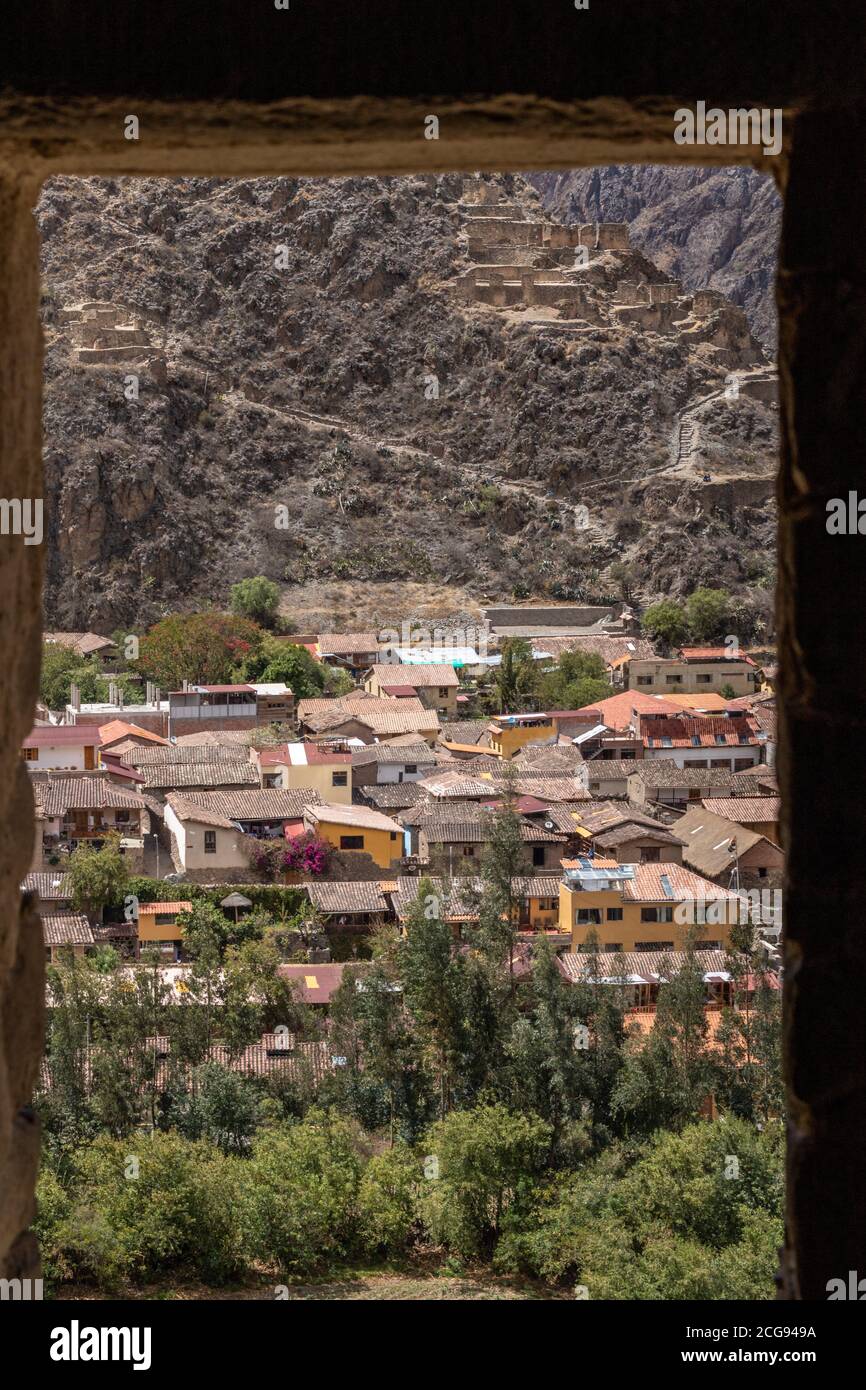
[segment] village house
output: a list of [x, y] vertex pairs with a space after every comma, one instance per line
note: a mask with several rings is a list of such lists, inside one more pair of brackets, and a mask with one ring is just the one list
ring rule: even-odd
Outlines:
[[319, 634], [316, 645], [316, 654], [321, 663], [348, 671], [356, 677], [380, 660], [380, 642], [377, 634], [373, 632], [362, 632], [358, 633], [339, 633]]
[[765, 838], [776, 846], [781, 845], [780, 830], [780, 799], [776, 796], [737, 796], [728, 798], [720, 797], [704, 798], [702, 802], [704, 808], [710, 813]]
[[150, 833], [150, 817], [145, 800], [140, 794], [115, 784], [105, 770], [92, 773], [59, 775], [33, 773], [32, 782], [37, 823], [37, 861], [33, 866], [34, 871], [42, 869], [44, 862], [75, 849], [80, 843], [100, 848], [109, 834], [118, 834], [121, 852], [128, 856], [132, 872], [140, 868], [143, 855], [144, 835]]
[[351, 881], [323, 881], [304, 883], [304, 889], [318, 917], [322, 919], [326, 927], [349, 927], [369, 930], [392, 917], [392, 910], [382, 882], [378, 880], [355, 880]]
[[632, 659], [627, 664], [627, 687], [648, 694], [658, 693], [666, 696], [673, 693], [688, 694], [714, 693], [720, 696], [730, 686], [731, 699], [755, 692], [758, 669], [750, 656], [723, 647], [681, 647], [674, 658]]
[[138, 907], [137, 935], [135, 945], [135, 957], [140, 958], [142, 951], [157, 948], [162, 958], [172, 962], [183, 960], [183, 927], [177, 920], [179, 916], [192, 910], [192, 902], [187, 901], [141, 902]]
[[[679, 835], [638, 810], [625, 801], [602, 801], [576, 805], [570, 809], [570, 816], [575, 824], [576, 835], [582, 837], [582, 844], [577, 844], [574, 832], [570, 843], [582, 854], [588, 852], [623, 863], [682, 862], [683, 842]], [[557, 828], [564, 829], [563, 819], [556, 819]]]
[[99, 765], [100, 731], [96, 726], [45, 725], [35, 727], [24, 741], [21, 751], [30, 771], [77, 771], [94, 770]]
[[116, 720], [129, 721], [139, 728], [155, 733], [164, 738], [168, 735], [169, 711], [169, 701], [161, 698], [159, 687], [153, 687], [153, 697], [141, 703], [125, 703], [121, 691], [117, 691], [116, 698], [103, 702], [82, 703], [77, 687], [71, 688], [71, 698], [65, 709], [64, 722], [68, 725], [95, 725], [99, 727]]
[[[420, 863], [450, 875], [477, 871], [486, 845], [490, 843], [494, 822], [494, 809], [463, 801], [444, 805], [425, 812], [415, 819], [412, 828], [412, 845], [417, 840], [417, 856]], [[556, 872], [567, 848], [568, 836], [520, 816], [519, 829], [527, 872]], [[404, 823], [408, 823], [409, 817], [403, 814]]]
[[563, 860], [559, 902], [561, 932], [571, 932], [573, 952], [585, 949], [588, 937], [594, 932], [602, 952], [630, 952], [683, 950], [688, 933], [697, 931], [697, 944], [706, 949], [722, 949], [730, 944], [730, 928], [740, 920], [740, 903], [736, 894], [675, 863], [621, 864], [612, 859], [582, 856], [572, 860]]
[[[420, 879], [401, 876], [390, 896], [397, 919], [405, 930], [410, 911], [417, 902], [422, 881], [429, 886], [429, 891], [435, 898], [443, 920], [451, 924], [456, 938], [460, 938], [463, 928], [478, 922], [480, 901], [485, 888], [482, 878], [465, 876], [450, 880], [437, 877]], [[528, 936], [542, 934], [549, 937], [553, 946], [571, 942], [571, 936], [560, 938], [558, 913], [559, 874], [516, 877], [511, 886], [516, 906], [518, 933]]]
[[245, 790], [172, 792], [166, 796], [165, 825], [172, 838], [173, 855], [177, 868], [184, 871], [204, 870], [220, 875], [227, 870], [250, 869], [242, 841], [244, 834], [262, 838], [288, 838], [302, 828], [305, 807], [319, 798], [318, 792], [292, 789], [243, 789]]
[[463, 760], [477, 756], [481, 752], [489, 750], [490, 723], [487, 718], [478, 719], [454, 720], [442, 724], [439, 745], [457, 760]]
[[453, 717], [457, 709], [457, 696], [459, 680], [453, 666], [442, 663], [399, 666], [391, 664], [376, 664], [365, 674], [364, 689], [376, 696], [409, 697], [415, 696], [428, 708], [436, 711], [441, 718]]
[[259, 785], [264, 788], [284, 788], [317, 790], [323, 801], [351, 804], [353, 779], [353, 757], [347, 744], [334, 746], [309, 742], [296, 742], [250, 750], [252, 763], [258, 777]]
[[409, 734], [415, 734], [432, 748], [435, 744], [440, 730], [438, 715], [415, 697], [398, 698], [390, 697], [381, 698], [364, 691], [355, 691], [345, 696], [334, 698], [313, 698], [301, 700], [298, 705], [299, 730], [302, 736], [313, 741], [356, 739], [365, 744], [388, 740]]
[[585, 765], [588, 789], [591, 795], [598, 798], [628, 797], [628, 779], [637, 766], [643, 765], [633, 758], [601, 758], [588, 760]]
[[405, 741], [398, 739], [388, 743], [376, 743], [354, 749], [351, 756], [352, 770], [352, 783], [355, 788], [365, 789], [371, 786], [383, 786], [408, 782], [416, 782], [432, 773], [436, 767], [436, 757], [427, 744], [417, 738]]
[[117, 649], [113, 640], [92, 632], [45, 632], [42, 638], [44, 643], [61, 646], [72, 651], [81, 658], [96, 656], [103, 660], [114, 661], [117, 656]]
[[760, 762], [767, 735], [760, 731], [752, 715], [742, 715], [735, 717], [709, 718], [682, 716], [675, 718], [638, 714], [637, 732], [642, 744], [644, 760], [668, 759], [681, 767], [695, 765], [739, 771]]
[[[149, 730], [123, 720], [116, 719], [98, 727], [101, 743], [101, 754], [109, 753], [122, 757], [131, 750], [143, 747], [168, 746], [168, 740]], [[83, 729], [86, 726], [75, 726]]]
[[488, 726], [489, 746], [491, 751], [495, 756], [510, 759], [528, 744], [538, 742], [556, 741], [557, 730], [550, 716], [544, 713], [524, 713], [495, 715]]
[[358, 805], [315, 804], [305, 807], [303, 825], [337, 850], [362, 852], [368, 854], [379, 868], [389, 870], [399, 865], [404, 853], [404, 829], [397, 821], [369, 807]]
[[[615, 959], [602, 964], [600, 974], [598, 962], [588, 953], [564, 953], [557, 957], [557, 964], [564, 979], [570, 984], [600, 983], [626, 990], [630, 1009], [647, 1011], [650, 1016], [647, 1022], [651, 1027], [660, 992], [685, 966], [690, 965], [701, 972], [705, 987], [705, 1007], [718, 1008], [735, 1004], [734, 982], [729, 967], [729, 955], [726, 951], [699, 949], [688, 954], [683, 951], [645, 952], [624, 952]], [[739, 995], [749, 998], [762, 979], [771, 988], [779, 989], [778, 975], [771, 971], [758, 978], [747, 973], [739, 983]], [[629, 1021], [634, 1022], [630, 1014], [626, 1016]]]
[[80, 958], [93, 950], [95, 945], [94, 932], [85, 914], [73, 911], [59, 911], [49, 910], [41, 913], [46, 962], [57, 965], [67, 953]]
[[784, 854], [780, 847], [755, 827], [739, 824], [710, 810], [713, 801], [705, 801], [700, 805], [692, 805], [677, 822], [677, 834], [683, 841], [683, 862], [700, 874], [728, 887], [734, 874], [742, 888], [779, 886], [784, 867]]
[[221, 729], [253, 729], [275, 723], [292, 723], [295, 717], [294, 698], [291, 689], [284, 683], [264, 684], [188, 685], [182, 690], [169, 693], [169, 736]]
[[680, 707], [657, 696], [637, 691], [625, 690], [573, 712], [574, 719], [579, 720], [587, 727], [600, 724], [615, 733], [634, 734], [637, 718], [641, 713], [655, 715], [677, 715], [681, 712]]
[[729, 769], [711, 768], [691, 762], [681, 767], [668, 758], [636, 761], [627, 778], [627, 794], [629, 801], [639, 806], [662, 806], [679, 809], [713, 794], [724, 796], [730, 795], [733, 777]]

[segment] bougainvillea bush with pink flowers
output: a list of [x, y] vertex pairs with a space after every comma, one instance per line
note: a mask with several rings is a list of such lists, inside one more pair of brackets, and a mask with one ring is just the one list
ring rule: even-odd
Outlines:
[[312, 832], [306, 833], [290, 841], [260, 839], [252, 836], [244, 836], [241, 842], [254, 872], [267, 881], [272, 881], [284, 873], [289, 872], [318, 877], [325, 873], [329, 864], [330, 845]]

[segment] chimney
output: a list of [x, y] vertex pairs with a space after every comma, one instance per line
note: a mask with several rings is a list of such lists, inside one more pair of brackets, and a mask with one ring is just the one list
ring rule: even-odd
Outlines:
[[158, 708], [161, 702], [161, 689], [158, 685], [154, 685], [153, 690], [153, 700], [156, 707]]
[[153, 702], [153, 683], [149, 680], [146, 685], [146, 697], [145, 702], [148, 706]]
[[72, 684], [70, 688], [70, 700], [69, 702], [73, 710], [77, 712], [80, 711], [80, 689], [76, 684]]
[[122, 687], [118, 686], [117, 689], [117, 702], [118, 708], [122, 711], [124, 707], [124, 695]]
[[114, 706], [116, 706], [118, 702], [118, 688], [115, 682], [109, 682], [109, 703]]

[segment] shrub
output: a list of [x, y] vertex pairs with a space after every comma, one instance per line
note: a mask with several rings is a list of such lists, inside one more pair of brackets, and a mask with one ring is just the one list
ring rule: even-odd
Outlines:
[[434, 1241], [445, 1244], [466, 1259], [493, 1250], [506, 1214], [531, 1194], [535, 1175], [540, 1171], [550, 1146], [551, 1128], [536, 1116], [511, 1112], [500, 1104], [467, 1111], [453, 1111], [429, 1130], [425, 1141], [428, 1154], [437, 1161], [439, 1176], [427, 1182], [421, 1195], [422, 1211]]
[[407, 1146], [400, 1144], [372, 1158], [363, 1172], [359, 1192], [359, 1239], [365, 1251], [374, 1256], [394, 1256], [405, 1252], [416, 1228], [420, 1170], [418, 1159]]
[[292, 1127], [263, 1133], [254, 1144], [252, 1158], [243, 1165], [242, 1207], [247, 1246], [251, 1258], [272, 1264], [289, 1273], [310, 1273], [348, 1256], [356, 1245], [357, 1205], [362, 1166], [355, 1140], [356, 1130], [346, 1121], [313, 1111], [305, 1121]]

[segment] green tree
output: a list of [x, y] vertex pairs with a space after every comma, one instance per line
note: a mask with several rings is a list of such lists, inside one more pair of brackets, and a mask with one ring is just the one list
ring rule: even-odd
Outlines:
[[236, 668], [249, 662], [259, 650], [263, 635], [260, 628], [245, 618], [215, 611], [170, 615], [151, 627], [140, 642], [138, 666], [141, 672], [167, 690], [181, 688], [184, 680], [197, 684], [219, 684], [232, 682]]
[[465, 1258], [492, 1254], [507, 1213], [530, 1195], [535, 1178], [542, 1171], [551, 1143], [551, 1128], [535, 1115], [515, 1113], [500, 1104], [463, 1111], [453, 1111], [431, 1128], [424, 1141], [428, 1157], [424, 1172], [430, 1174], [421, 1195], [422, 1210], [433, 1237]]
[[174, 1097], [169, 1112], [169, 1123], [188, 1139], [207, 1139], [226, 1154], [247, 1152], [260, 1120], [261, 1104], [255, 1082], [214, 1062], [198, 1067], [191, 1086]]
[[126, 893], [129, 877], [126, 861], [119, 848], [120, 836], [110, 833], [99, 850], [88, 844], [81, 845], [70, 855], [68, 869], [71, 885], [72, 902], [77, 909], [85, 912], [92, 921], [98, 920], [106, 907], [120, 905]]
[[284, 682], [291, 688], [296, 700], [316, 697], [324, 692], [328, 676], [327, 668], [316, 660], [304, 647], [266, 635], [259, 649], [244, 663], [243, 674], [245, 680], [268, 682]]
[[500, 713], [518, 713], [524, 706], [526, 696], [533, 690], [535, 675], [531, 644], [522, 639], [508, 638], [502, 643], [500, 664], [496, 669], [493, 685]]
[[357, 1203], [362, 1170], [355, 1129], [346, 1119], [312, 1111], [305, 1121], [290, 1128], [263, 1132], [254, 1141], [252, 1156], [243, 1164], [243, 1183], [239, 1194], [248, 1250], [253, 1259], [276, 1264], [282, 1272], [309, 1273], [348, 1257], [357, 1245]]
[[232, 612], [242, 617], [247, 618], [264, 627], [272, 627], [276, 617], [280, 596], [279, 586], [262, 575], [240, 581], [231, 586], [229, 605]]
[[686, 613], [691, 637], [698, 642], [716, 642], [722, 640], [728, 633], [730, 622], [730, 596], [725, 590], [700, 587], [690, 594], [686, 603]]
[[688, 633], [689, 627], [685, 611], [681, 604], [673, 600], [663, 600], [645, 609], [642, 619], [642, 628], [649, 638], [660, 642], [669, 648], [674, 648], [682, 645]]
[[577, 651], [563, 653], [555, 670], [544, 675], [540, 681], [539, 693], [543, 706], [548, 709], [580, 709], [613, 695], [613, 691], [602, 658], [594, 653]]

